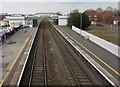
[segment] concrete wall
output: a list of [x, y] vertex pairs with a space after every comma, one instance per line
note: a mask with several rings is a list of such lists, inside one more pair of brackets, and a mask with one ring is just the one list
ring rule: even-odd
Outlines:
[[90, 40], [100, 46], [113, 54], [117, 56], [120, 56], [119, 52], [120, 48], [120, 47], [103, 39], [100, 38], [94, 35], [84, 31], [80, 29], [73, 26], [72, 25], [72, 30], [82, 35], [83, 36], [89, 36], [89, 40]]

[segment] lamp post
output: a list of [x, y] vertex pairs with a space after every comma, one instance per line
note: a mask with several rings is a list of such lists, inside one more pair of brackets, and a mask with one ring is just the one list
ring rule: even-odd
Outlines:
[[80, 22], [81, 20], [81, 26], [80, 33], [82, 37], [82, 12], [80, 16], [81, 18]]

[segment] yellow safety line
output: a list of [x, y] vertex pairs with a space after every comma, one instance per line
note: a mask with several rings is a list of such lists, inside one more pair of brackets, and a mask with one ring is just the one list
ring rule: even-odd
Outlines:
[[68, 36], [73, 40], [79, 45], [82, 47], [91, 54], [101, 62], [114, 72], [118, 75], [120, 76], [120, 73], [115, 70], [109, 65], [106, 63], [93, 53], [84, 46], [77, 41], [71, 36], [67, 33], [65, 32], [61, 29], [60, 29], [62, 32]]
[[8, 71], [3, 79], [0, 83], [0, 87], [2, 86], [8, 76], [14, 65], [18, 59], [23, 49], [27, 43], [34, 30], [30, 33], [30, 34], [26, 40], [24, 44], [21, 48], [21, 49], [18, 54], [14, 60], [12, 64], [8, 70]]

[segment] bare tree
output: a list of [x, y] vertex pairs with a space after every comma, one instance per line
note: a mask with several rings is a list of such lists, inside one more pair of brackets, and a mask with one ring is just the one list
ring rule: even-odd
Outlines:
[[113, 8], [109, 6], [104, 10], [107, 11], [113, 11]]
[[95, 10], [99, 13], [103, 12], [103, 9], [102, 8], [98, 8]]

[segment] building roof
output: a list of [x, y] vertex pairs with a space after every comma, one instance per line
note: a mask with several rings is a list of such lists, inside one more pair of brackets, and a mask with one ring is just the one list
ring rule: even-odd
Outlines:
[[110, 16], [106, 18], [105, 21], [108, 22], [113, 22], [114, 21], [116, 17], [114, 16]]
[[120, 21], [120, 16], [117, 16], [117, 18], [116, 16], [114, 20]]
[[69, 16], [58, 16], [59, 19], [68, 19]]
[[93, 10], [88, 10], [83, 12], [86, 14], [89, 15], [97, 15], [97, 12]]
[[1, 15], [0, 13], [0, 20], [2, 20], [7, 16], [9, 15]]
[[40, 18], [38, 17], [33, 17], [35, 16], [30, 17], [22, 16], [6, 16], [6, 19], [11, 20], [34, 20]]
[[40, 17], [25, 17], [26, 20], [35, 20], [39, 18]]
[[100, 13], [97, 15], [104, 16], [109, 16], [113, 15], [113, 12], [111, 11], [104, 11]]
[[34, 15], [45, 14], [55, 14], [57, 13], [49, 12], [40, 12], [42, 13], [37, 13]]

